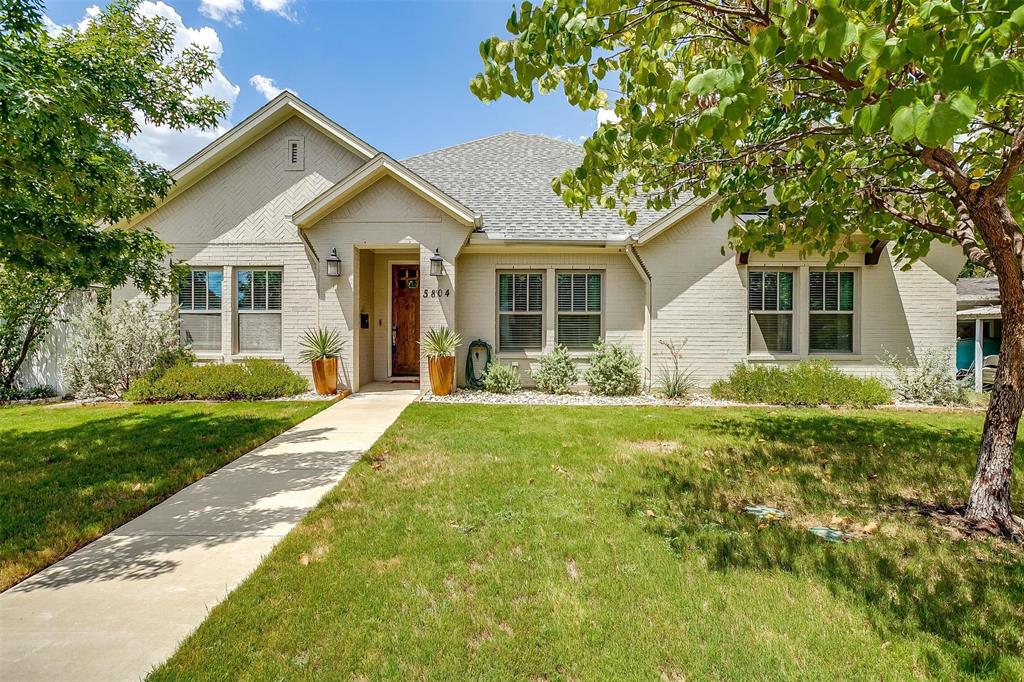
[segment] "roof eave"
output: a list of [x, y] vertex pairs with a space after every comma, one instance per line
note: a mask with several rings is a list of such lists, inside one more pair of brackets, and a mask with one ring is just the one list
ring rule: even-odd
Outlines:
[[444, 211], [466, 227], [480, 228], [483, 223], [483, 217], [384, 153], [379, 153], [365, 164], [310, 201], [291, 216], [292, 222], [298, 227], [305, 229], [311, 227], [365, 189], [386, 175], [392, 177], [421, 197]]
[[640, 230], [636, 233], [635, 238], [637, 245], [642, 245], [649, 242], [684, 219], [713, 201], [717, 195], [712, 195], [705, 198], [696, 198], [677, 207]]

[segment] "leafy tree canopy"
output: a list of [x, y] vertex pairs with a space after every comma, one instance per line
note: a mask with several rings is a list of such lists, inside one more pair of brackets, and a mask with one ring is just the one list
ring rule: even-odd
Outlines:
[[1024, 3], [1017, 0], [590, 0], [548, 0], [537, 7], [526, 1], [508, 20], [509, 41], [493, 37], [480, 44], [484, 69], [471, 83], [471, 90], [485, 101], [508, 95], [525, 100], [561, 88], [572, 104], [588, 110], [606, 106], [611, 91], [619, 122], [602, 125], [584, 144], [584, 163], [552, 183], [571, 207], [618, 206], [628, 221], [636, 219], [627, 202], [644, 199], [657, 208], [672, 206], [684, 189], [701, 196], [718, 195], [717, 214], [768, 210], [764, 220], [750, 222], [729, 234], [733, 247], [771, 253], [790, 243], [843, 260], [847, 254], [836, 253], [858, 229], [870, 239], [892, 240], [895, 256], [910, 260], [922, 256], [935, 237], [959, 241], [971, 263], [994, 270], [985, 237], [970, 214], [975, 207], [1001, 201], [1009, 207], [998, 238], [1012, 241], [1018, 262], [1024, 251], [1020, 230], [1024, 180], [1017, 172], [1024, 156], [1024, 65], [1021, 38], [1024, 27]]
[[164, 19], [140, 17], [136, 0], [114, 1], [81, 32], [68, 27], [53, 36], [44, 28], [39, 0], [0, 0], [0, 179], [0, 262], [34, 273], [56, 272], [71, 287], [93, 284], [118, 285], [130, 280], [150, 294], [163, 289], [169, 284], [168, 247], [148, 230], [113, 228], [118, 222], [152, 207], [171, 185], [171, 173], [157, 165], [141, 161], [123, 145], [145, 122], [180, 129], [192, 126], [212, 127], [225, 112], [226, 102], [195, 94], [199, 86], [213, 76], [215, 65], [209, 54], [193, 46], [175, 54], [173, 29]]

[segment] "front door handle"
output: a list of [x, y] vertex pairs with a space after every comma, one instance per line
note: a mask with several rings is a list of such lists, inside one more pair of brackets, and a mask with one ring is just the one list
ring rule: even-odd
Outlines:
[[391, 331], [392, 351], [393, 353], [397, 351], [397, 323], [392, 323]]

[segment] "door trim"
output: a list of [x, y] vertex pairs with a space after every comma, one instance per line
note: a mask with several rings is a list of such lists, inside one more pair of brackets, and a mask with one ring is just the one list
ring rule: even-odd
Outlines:
[[[387, 259], [387, 318], [388, 322], [387, 345], [388, 349], [387, 360], [387, 371], [386, 376], [389, 380], [395, 377], [393, 370], [393, 355], [391, 351], [391, 325], [393, 322], [392, 306], [393, 302], [393, 267], [396, 265], [421, 265], [419, 260], [403, 259]], [[400, 375], [397, 377], [403, 379], [409, 376], [415, 376], [418, 380], [419, 374], [418, 371], [416, 375]], [[422, 270], [419, 274], [420, 283], [422, 284]], [[417, 329], [417, 337], [420, 335]]]

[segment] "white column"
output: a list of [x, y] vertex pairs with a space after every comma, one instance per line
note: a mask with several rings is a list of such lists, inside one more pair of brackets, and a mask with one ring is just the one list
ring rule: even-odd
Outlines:
[[983, 320], [979, 318], [975, 320], [975, 359], [974, 363], [975, 371], [975, 390], [979, 392], [983, 391], [983, 368], [984, 357], [983, 350]]
[[221, 306], [222, 344], [221, 350], [223, 357], [222, 362], [231, 363], [234, 350], [234, 329], [236, 301], [235, 282], [235, 268], [231, 266], [224, 266], [222, 278], [222, 302]]

